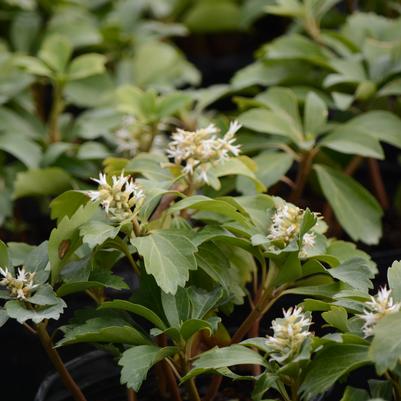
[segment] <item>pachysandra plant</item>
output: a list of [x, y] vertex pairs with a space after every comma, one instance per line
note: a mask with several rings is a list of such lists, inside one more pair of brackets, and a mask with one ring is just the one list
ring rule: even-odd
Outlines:
[[[400, 148], [400, 23], [395, 6], [387, 17], [361, 12], [343, 16], [342, 4], [335, 0], [181, 2], [108, 0], [97, 2], [10, 1], [0, 6], [5, 21], [0, 49], [0, 228], [7, 241], [0, 241], [0, 327], [13, 319], [38, 338], [61, 380], [75, 401], [93, 401], [88, 386], [80, 387], [58, 349], [84, 343], [109, 353], [119, 370], [121, 387], [127, 400], [158, 399], [205, 401], [219, 400], [225, 391], [247, 401], [314, 401], [322, 399], [348, 401], [401, 401], [401, 261], [387, 269], [387, 283], [382, 283], [383, 264], [376, 265], [371, 256], [343, 237], [374, 246], [382, 236], [381, 217], [390, 204], [377, 161], [384, 159], [388, 148]], [[293, 18], [290, 31], [264, 45], [256, 54], [257, 61], [236, 73], [230, 84], [194, 89], [201, 81], [199, 73], [170, 38], [194, 32], [213, 32], [245, 28], [262, 13]], [[38, 225], [53, 227], [47, 235], [25, 219], [25, 205], [19, 198], [29, 198], [29, 205], [38, 209]], [[369, 171], [369, 191], [353, 176], [366, 160]], [[219, 99], [232, 97], [234, 107], [212, 107]], [[23, 238], [37, 246], [14, 241]], [[331, 23], [341, 18], [336, 30]]]

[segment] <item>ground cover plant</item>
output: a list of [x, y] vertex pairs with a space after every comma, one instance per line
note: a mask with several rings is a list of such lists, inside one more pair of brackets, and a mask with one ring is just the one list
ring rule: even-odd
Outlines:
[[[399, 94], [401, 52], [399, 6], [390, 2], [349, 2], [312, 0], [226, 1], [22, 1], [7, 0], [0, 5], [2, 21], [0, 51], [0, 331], [10, 344], [17, 328], [26, 332], [45, 353], [58, 375], [44, 380], [34, 401], [67, 400], [84, 401], [141, 400], [208, 401], [233, 399], [251, 401], [339, 400], [344, 401], [401, 400], [400, 342], [401, 308], [401, 261], [377, 263], [374, 251], [394, 235], [383, 218], [398, 222], [396, 178], [385, 176], [388, 163], [398, 173], [397, 159], [401, 141]], [[260, 45], [251, 61], [223, 83], [205, 87], [193, 54], [180, 49], [181, 43], [202, 43], [211, 37], [219, 40], [250, 35], [260, 29], [260, 21], [281, 26], [274, 39]], [[18, 392], [9, 391], [5, 382], [5, 397], [10, 400]], [[35, 366], [34, 353], [23, 355]]]

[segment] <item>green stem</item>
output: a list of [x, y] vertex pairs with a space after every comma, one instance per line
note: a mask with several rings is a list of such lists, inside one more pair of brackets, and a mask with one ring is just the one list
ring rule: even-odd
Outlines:
[[49, 137], [50, 143], [55, 143], [60, 142], [61, 138], [59, 127], [59, 117], [62, 112], [64, 107], [62, 98], [63, 92], [63, 85], [61, 82], [55, 81], [53, 85], [53, 92], [52, 107], [50, 112], [49, 121]]
[[79, 387], [70, 374], [66, 368], [58, 352], [54, 347], [51, 339], [47, 331], [47, 322], [42, 322], [36, 325], [37, 333], [44, 348], [50, 360], [55, 368], [59, 374], [63, 382], [66, 387], [71, 393], [75, 401], [87, 401], [84, 395], [81, 391]]

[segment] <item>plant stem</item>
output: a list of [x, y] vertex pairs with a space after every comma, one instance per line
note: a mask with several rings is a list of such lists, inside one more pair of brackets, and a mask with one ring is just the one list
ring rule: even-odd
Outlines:
[[130, 401], [137, 401], [137, 399], [136, 392], [132, 389], [131, 388], [127, 390], [127, 400]]
[[391, 383], [393, 387], [395, 398], [396, 401], [401, 401], [401, 385], [398, 379], [393, 377], [390, 372], [385, 372], [384, 375]]
[[[191, 369], [191, 365], [190, 361], [192, 349], [192, 342], [190, 339], [185, 345], [185, 351], [180, 353], [181, 362], [183, 371], [187, 374]], [[196, 385], [195, 380], [193, 377], [186, 382], [186, 384], [189, 396], [190, 401], [201, 401]]]
[[42, 344], [50, 360], [55, 368], [59, 374], [63, 382], [66, 387], [71, 393], [75, 401], [87, 401], [84, 395], [81, 391], [79, 387], [70, 374], [66, 368], [59, 354], [56, 349], [54, 349], [52, 341], [47, 331], [47, 322], [44, 321], [36, 325], [36, 330]]
[[169, 386], [171, 394], [172, 399], [175, 401], [182, 401], [182, 398], [175, 378], [172, 370], [166, 360], [162, 360], [163, 370], [166, 376], [167, 382]]
[[387, 193], [384, 185], [379, 166], [378, 161], [372, 158], [368, 158], [368, 164], [371, 176], [374, 189], [377, 197], [383, 209], [387, 209], [389, 206], [389, 201]]
[[304, 154], [301, 160], [298, 171], [295, 183], [295, 187], [293, 191], [290, 196], [290, 202], [297, 204], [299, 201], [303, 193], [307, 179], [311, 170], [313, 160], [319, 150], [318, 148], [314, 148]]
[[53, 85], [53, 92], [52, 107], [50, 112], [49, 121], [49, 139], [50, 143], [55, 143], [60, 142], [61, 138], [59, 127], [59, 117], [62, 112], [64, 107], [63, 104], [62, 94], [63, 90], [63, 84], [56, 81]]

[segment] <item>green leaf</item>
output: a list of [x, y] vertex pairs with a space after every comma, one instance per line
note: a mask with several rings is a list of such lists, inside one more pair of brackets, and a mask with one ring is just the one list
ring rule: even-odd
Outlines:
[[0, 308], [0, 328], [7, 322], [9, 318], [7, 313], [5, 309], [4, 308]]
[[236, 208], [229, 203], [223, 200], [216, 199], [212, 199], [205, 196], [199, 195], [195, 195], [181, 200], [171, 207], [170, 207], [169, 211], [173, 213], [185, 209], [192, 209], [211, 212], [223, 215], [231, 219], [245, 224], [249, 224], [246, 218], [240, 213], [236, 209]]
[[379, 141], [379, 140], [353, 128], [346, 125], [337, 128], [323, 138], [319, 145], [342, 153], [354, 155], [357, 154], [366, 157], [371, 157], [379, 159], [384, 159], [384, 153]]
[[343, 332], [348, 332], [349, 330], [348, 326], [347, 317], [348, 317], [347, 312], [344, 308], [335, 306], [331, 306], [329, 311], [323, 312], [322, 315], [323, 319], [331, 326], [338, 329]]
[[[203, 330], [208, 330], [210, 335], [211, 334], [213, 333], [213, 326], [210, 322], [206, 320], [196, 319], [190, 319], [183, 322], [183, 323], [180, 328], [180, 334], [185, 341], [187, 341], [196, 333]], [[215, 318], [219, 321], [221, 319], [219, 318]]]
[[374, 329], [374, 337], [369, 350], [369, 356], [375, 363], [378, 374], [381, 375], [386, 371], [395, 369], [401, 358], [401, 338], [399, 334], [401, 329], [401, 312], [397, 312], [383, 317], [377, 324]]
[[[86, 281], [73, 281], [69, 276], [69, 281], [63, 284], [58, 288], [57, 293], [58, 296], [63, 296], [74, 293], [78, 292], [82, 292], [88, 289], [95, 288], [112, 288], [118, 290], [125, 289], [129, 288], [123, 279], [123, 278], [112, 273], [109, 269], [105, 268], [98, 268], [90, 272], [89, 276]], [[70, 265], [77, 262], [72, 262]]]
[[90, 76], [98, 74], [102, 74], [105, 70], [105, 65], [106, 59], [104, 55], [92, 53], [88, 53], [78, 57], [73, 60], [69, 66], [67, 74], [69, 80], [76, 80], [86, 78]]
[[18, 198], [30, 196], [42, 196], [57, 195], [71, 188], [72, 185], [70, 176], [63, 170], [57, 167], [48, 167], [50, 168], [38, 169], [33, 169], [18, 173], [15, 184], [13, 198]]
[[168, 160], [165, 156], [161, 156], [147, 153], [140, 153], [133, 159], [126, 164], [125, 171], [128, 173], [140, 173], [146, 178], [150, 180], [159, 181], [168, 181], [173, 179], [172, 175], [168, 169], [162, 167], [162, 164], [167, 164]]
[[256, 164], [257, 168], [256, 175], [262, 183], [268, 187], [273, 185], [279, 181], [287, 172], [293, 164], [293, 158], [290, 154], [283, 152], [275, 152], [267, 151], [261, 153], [254, 158], [253, 159]]
[[143, 382], [146, 379], [149, 369], [158, 362], [175, 354], [179, 351], [177, 347], [166, 347], [162, 348], [152, 345], [141, 345], [139, 346], [133, 347], [127, 350], [122, 354], [122, 357], [119, 361], [119, 365], [122, 366], [121, 377], [121, 382], [127, 384], [127, 388], [131, 388], [138, 392]]
[[157, 314], [150, 309], [144, 306], [127, 301], [123, 300], [115, 300], [111, 301], [102, 303], [99, 309], [116, 309], [128, 311], [137, 315], [141, 316], [155, 325], [158, 329], [165, 330], [166, 326], [162, 319], [159, 318]]
[[362, 366], [370, 363], [370, 359], [368, 356], [368, 347], [360, 345], [348, 344], [335, 344], [326, 347], [321, 351], [317, 355], [310, 364], [307, 369], [305, 379], [301, 386], [300, 390], [307, 399], [309, 399], [318, 394], [322, 393], [328, 389], [344, 375]]
[[401, 261], [394, 261], [391, 266], [387, 271], [387, 273], [388, 283], [391, 290], [391, 294], [395, 302], [400, 302], [401, 300]]
[[107, 239], [111, 239], [115, 238], [119, 231], [121, 227], [110, 225], [100, 221], [90, 221], [80, 226], [80, 234], [82, 237], [82, 242], [88, 244], [90, 248], [94, 249], [93, 248], [104, 243]]
[[294, 134], [292, 128], [292, 123], [271, 110], [260, 108], [254, 108], [242, 113], [239, 117], [239, 122], [245, 127], [261, 133], [279, 135], [287, 137], [297, 143], [300, 141], [300, 134]]
[[393, 113], [386, 111], [381, 111], [377, 110], [364, 113], [354, 118], [346, 123], [346, 127], [353, 131], [364, 133], [366, 136], [370, 136], [378, 140], [400, 148], [401, 148], [401, 137], [399, 133], [401, 129], [401, 119]]
[[379, 204], [367, 190], [351, 178], [334, 169], [321, 165], [315, 165], [314, 168], [317, 174], [319, 182], [325, 196], [331, 205], [338, 220], [354, 241], [360, 240], [368, 244], [377, 244], [381, 235], [381, 221], [382, 211]]
[[156, 281], [162, 290], [167, 293], [176, 294], [178, 286], [184, 286], [189, 278], [189, 271], [197, 268], [195, 256], [194, 255], [197, 250], [196, 246], [181, 232], [173, 230], [165, 230], [161, 231], [156, 231], [147, 236], [132, 239], [131, 242], [137, 249], [139, 254], [144, 258], [144, 262], [147, 273], [153, 275]]
[[373, 288], [373, 285], [370, 279], [374, 277], [374, 275], [368, 265], [365, 259], [357, 258], [353, 258], [341, 264], [341, 265], [327, 270], [329, 274], [333, 277], [350, 285], [354, 288], [362, 291], [367, 292], [369, 288]]
[[183, 382], [191, 378], [209, 371], [236, 365], [250, 364], [254, 365], [254, 364], [266, 366], [266, 360], [255, 351], [239, 344], [221, 348], [214, 348], [200, 355], [193, 365], [193, 369], [182, 378], [182, 382]]
[[323, 130], [326, 125], [328, 114], [328, 110], [326, 104], [318, 95], [313, 92], [309, 92], [306, 97], [304, 113], [304, 132], [308, 135], [312, 135], [315, 137]]
[[148, 344], [152, 342], [144, 335], [125, 320], [115, 315], [112, 315], [89, 319], [84, 323], [79, 325], [67, 326], [64, 328], [65, 334], [64, 338], [57, 343], [56, 346], [61, 346], [79, 343], [93, 342], [106, 343], [116, 343], [138, 345]]
[[70, 217], [77, 211], [79, 207], [85, 205], [89, 200], [89, 196], [83, 192], [79, 191], [71, 190], [63, 193], [51, 201], [50, 205], [51, 213], [51, 219], [57, 219], [58, 224], [64, 216]]
[[10, 263], [8, 251], [8, 249], [6, 245], [3, 241], [0, 240], [0, 267], [5, 268], [3, 267], [8, 267]]
[[31, 140], [27, 138], [23, 135], [19, 135], [18, 132], [6, 132], [0, 134], [0, 149], [9, 153], [15, 157], [23, 163], [30, 168], [37, 168], [39, 165], [42, 153], [41, 152], [41, 148], [35, 143]]
[[44, 320], [49, 319], [53, 319], [58, 320], [63, 311], [66, 306], [65, 302], [61, 298], [57, 298], [57, 302], [51, 305], [47, 305], [39, 307], [40, 308], [30, 309], [26, 308], [25, 304], [21, 302], [16, 300], [8, 301], [5, 305], [6, 310], [9, 317], [15, 319], [22, 324], [28, 320], [32, 320], [36, 324]]
[[89, 201], [85, 206], [81, 206], [71, 217], [65, 216], [56, 228], [52, 230], [49, 240], [49, 259], [51, 266], [51, 279], [53, 284], [58, 280], [59, 274], [63, 266], [68, 262], [69, 258], [75, 251], [82, 242], [79, 237], [78, 232], [79, 227], [89, 220], [95, 213], [98, 209], [98, 204]]
[[348, 386], [347, 386], [343, 395], [340, 401], [366, 401], [370, 399], [369, 394], [365, 389], [359, 389]]
[[[279, 381], [279, 377], [276, 375], [268, 371], [266, 371], [261, 375], [257, 378], [252, 394], [252, 400], [255, 401], [262, 401], [264, 395], [269, 389], [273, 388], [277, 389], [277, 382]], [[264, 401], [268, 401], [270, 400], [266, 400]]]
[[237, 4], [229, 0], [220, 0], [217, 2], [204, 1], [196, 3], [189, 10], [184, 19], [185, 25], [193, 32], [210, 32], [235, 31], [239, 29], [240, 21], [240, 9]]
[[55, 34], [47, 37], [43, 43], [41, 48], [38, 54], [39, 58], [45, 62], [48, 66], [58, 73], [63, 73], [71, 56], [72, 52], [72, 46], [70, 42], [67, 38], [60, 35]]

